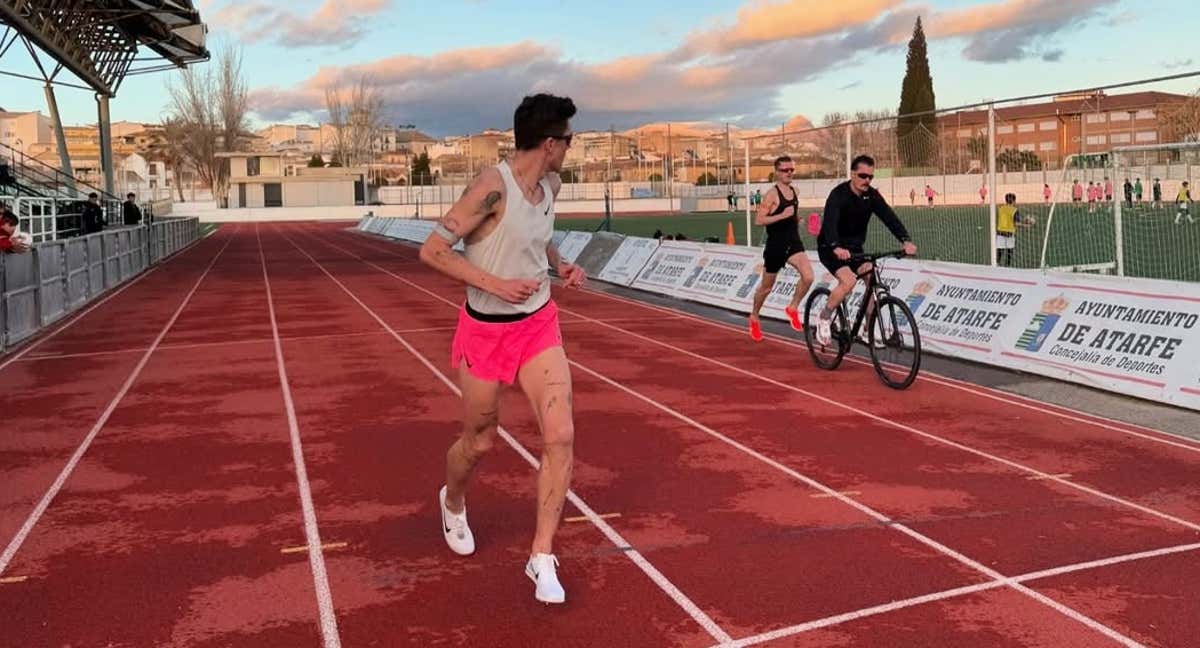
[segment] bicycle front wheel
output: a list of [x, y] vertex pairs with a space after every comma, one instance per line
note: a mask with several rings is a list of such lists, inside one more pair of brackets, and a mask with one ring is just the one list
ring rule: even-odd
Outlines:
[[822, 287], [812, 291], [806, 303], [804, 321], [804, 334], [811, 358], [816, 366], [823, 369], [832, 370], [837, 368], [849, 347], [849, 340], [845, 333], [848, 329], [843, 311], [840, 307], [834, 312], [831, 324], [831, 338], [829, 343], [823, 344], [817, 339], [817, 322], [821, 312], [826, 306], [831, 293], [829, 289]]
[[901, 390], [910, 386], [917, 376], [921, 360], [921, 346], [918, 326], [911, 311], [903, 301], [889, 294], [878, 301], [870, 318], [868, 339], [873, 365], [882, 382], [891, 388]]

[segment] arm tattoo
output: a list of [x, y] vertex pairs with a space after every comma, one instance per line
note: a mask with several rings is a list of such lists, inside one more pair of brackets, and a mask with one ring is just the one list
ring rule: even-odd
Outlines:
[[492, 190], [482, 201], [480, 207], [480, 212], [486, 214], [490, 214], [501, 197], [501, 192]]

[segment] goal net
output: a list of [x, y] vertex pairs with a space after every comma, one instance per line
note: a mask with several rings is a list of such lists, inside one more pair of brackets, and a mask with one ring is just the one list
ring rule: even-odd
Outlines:
[[1121, 275], [1195, 282], [1200, 280], [1200, 213], [1195, 202], [1200, 195], [1195, 185], [1200, 178], [1200, 142], [1184, 142], [1114, 148], [1111, 155], [1113, 169], [1119, 189], [1114, 199], [1114, 224], [1118, 234], [1114, 255]]

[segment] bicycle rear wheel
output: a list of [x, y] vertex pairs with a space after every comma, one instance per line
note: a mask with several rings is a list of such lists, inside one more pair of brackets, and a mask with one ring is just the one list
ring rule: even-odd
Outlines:
[[906, 304], [896, 297], [889, 295], [879, 299], [870, 318], [868, 339], [872, 361], [877, 374], [885, 385], [900, 390], [910, 386], [918, 374], [921, 358], [921, 347], [919, 331], [915, 318]]
[[816, 366], [823, 369], [832, 370], [837, 368], [849, 347], [848, 330], [843, 309], [839, 307], [834, 313], [831, 324], [831, 339], [829, 344], [823, 344], [818, 341], [816, 333], [817, 320], [828, 302], [831, 291], [827, 288], [822, 287], [813, 290], [806, 302], [804, 320], [804, 334], [811, 358]]

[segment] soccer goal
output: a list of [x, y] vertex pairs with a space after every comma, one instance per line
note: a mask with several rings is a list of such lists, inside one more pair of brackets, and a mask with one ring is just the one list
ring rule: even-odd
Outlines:
[[1119, 272], [1118, 263], [1117, 227], [1114, 209], [1118, 189], [1110, 153], [1084, 155], [1071, 155], [1065, 159], [1061, 170], [1048, 173], [1044, 184], [1040, 209], [1042, 221], [1036, 229], [1041, 238], [1039, 267], [1050, 270], [1112, 274]]
[[1200, 214], [1195, 202], [1200, 195], [1195, 186], [1200, 179], [1200, 142], [1182, 142], [1113, 148], [1111, 154], [1113, 175], [1120, 188], [1114, 201], [1115, 257], [1117, 274], [1195, 282], [1200, 280]]

